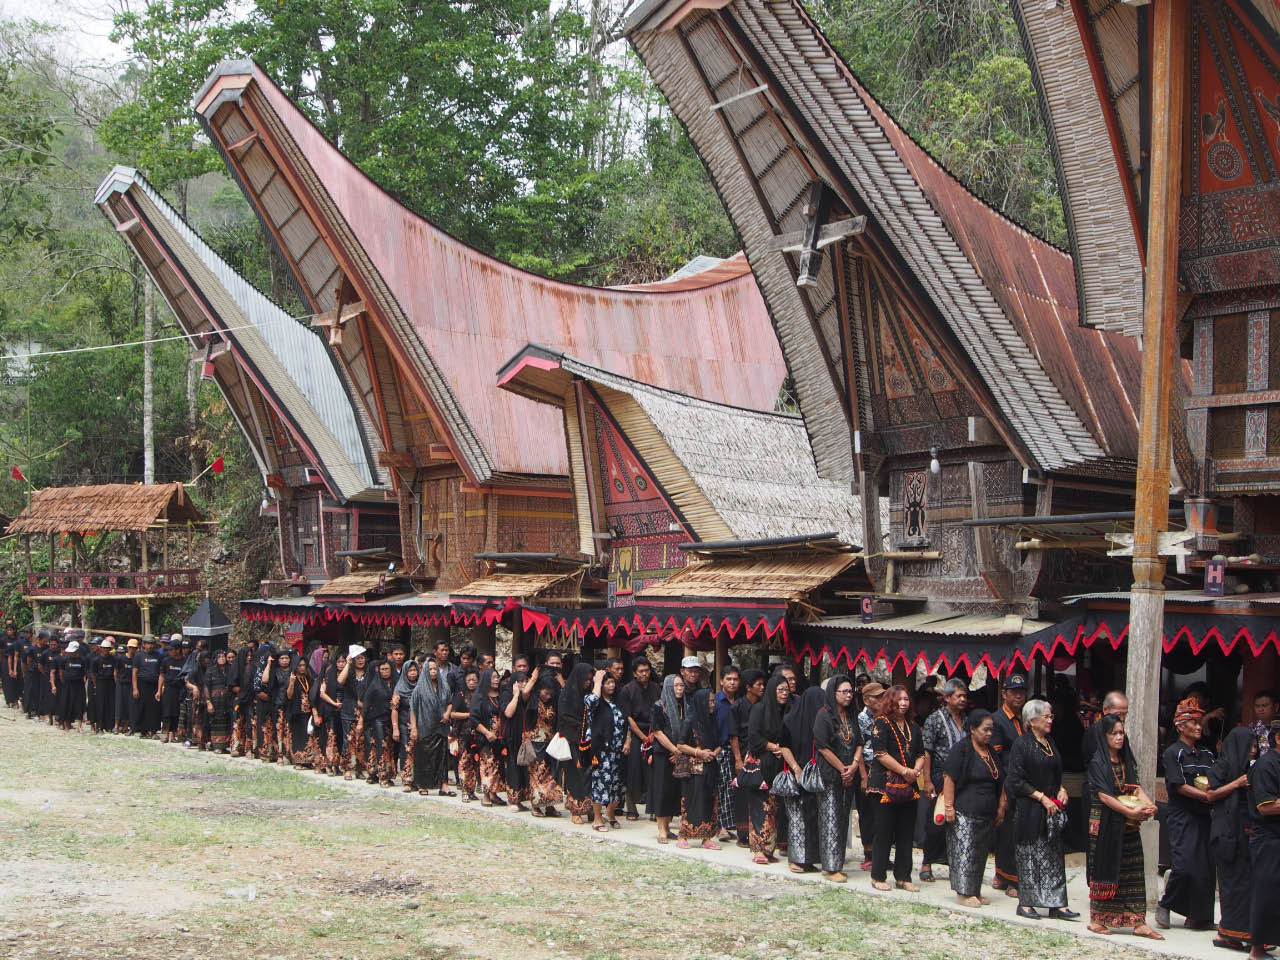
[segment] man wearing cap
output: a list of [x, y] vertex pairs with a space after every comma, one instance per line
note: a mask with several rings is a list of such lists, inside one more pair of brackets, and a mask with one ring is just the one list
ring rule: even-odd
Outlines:
[[133, 729], [142, 738], [157, 738], [160, 727], [160, 717], [164, 679], [164, 664], [162, 655], [158, 652], [156, 639], [150, 635], [143, 638], [141, 651], [134, 655], [132, 662]]
[[340, 716], [347, 748], [344, 776], [348, 781], [364, 774], [365, 763], [363, 732], [360, 723], [362, 704], [367, 686], [373, 675], [368, 668], [367, 650], [363, 645], [353, 644], [348, 649], [347, 662], [338, 673], [337, 680], [344, 693]]
[[[989, 745], [1003, 771], [1014, 742], [1025, 732], [1021, 713], [1027, 699], [1027, 681], [1024, 675], [1015, 673], [1005, 681], [1002, 696], [1002, 707], [994, 713], [994, 731]], [[1017, 896], [1018, 876], [1015, 847], [1014, 817], [1006, 817], [1004, 821], [996, 830], [996, 842], [995, 875], [992, 886], [996, 889], [1003, 889], [1010, 898]]]
[[128, 736], [132, 731], [133, 704], [132, 693], [132, 662], [139, 649], [139, 642], [137, 638], [130, 638], [126, 643], [123, 653], [117, 657], [115, 669], [116, 696], [115, 705], [115, 731]]
[[862, 687], [861, 694], [864, 705], [857, 718], [863, 751], [863, 765], [856, 800], [859, 824], [859, 834], [863, 847], [862, 872], [870, 872], [872, 865], [872, 848], [874, 836], [874, 819], [880, 800], [880, 795], [869, 792], [869, 772], [875, 760], [872, 738], [874, 723], [882, 708], [886, 689], [880, 682], [869, 681]]
[[24, 674], [23, 703], [25, 713], [28, 719], [34, 719], [38, 713], [39, 697], [39, 679], [38, 660], [46, 642], [46, 631], [41, 628], [36, 631], [31, 642], [23, 651], [23, 670]]
[[690, 655], [684, 657], [681, 662], [681, 675], [684, 682], [686, 702], [693, 692], [699, 689], [703, 684], [704, 672], [702, 662], [697, 656]]
[[1164, 751], [1163, 760], [1169, 802], [1166, 817], [1172, 863], [1155, 916], [1156, 925], [1168, 930], [1171, 912], [1185, 916], [1184, 926], [1193, 929], [1208, 929], [1213, 926], [1216, 880], [1215, 865], [1210, 846], [1213, 804], [1218, 793], [1210, 788], [1209, 774], [1215, 761], [1214, 753], [1201, 745], [1205, 712], [1197, 698], [1188, 697], [1179, 702], [1173, 721], [1179, 738]]
[[114, 642], [112, 638], [97, 637], [88, 659], [88, 688], [87, 692], [88, 710], [92, 729], [99, 734], [110, 730], [113, 724], [115, 692], [115, 660], [113, 650]]
[[60, 727], [69, 732], [74, 722], [77, 732], [83, 732], [83, 720], [86, 703], [85, 693], [86, 665], [79, 637], [84, 634], [80, 632], [68, 643], [65, 653], [56, 663], [55, 692], [59, 706]]

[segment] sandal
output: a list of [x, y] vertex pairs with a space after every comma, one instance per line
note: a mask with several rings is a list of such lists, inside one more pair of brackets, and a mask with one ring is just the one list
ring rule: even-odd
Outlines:
[[688, 849], [690, 845], [687, 839], [682, 838], [676, 841], [676, 846]]
[[758, 854], [753, 857], [753, 863], [760, 865], [767, 865], [772, 862], [768, 857], [762, 854]]
[[656, 843], [664, 845], [671, 843], [669, 837], [665, 836], [659, 836]]
[[1166, 938], [1146, 924], [1142, 924], [1135, 928], [1133, 932], [1135, 936], [1153, 940], [1162, 941]]
[[544, 812], [544, 815], [551, 818], [558, 818], [562, 816], [561, 812], [552, 807], [547, 807]]
[[546, 818], [547, 814], [535, 808], [531, 813], [532, 816], [538, 818]]
[[1090, 921], [1085, 928], [1094, 933], [1102, 935], [1111, 935], [1112, 931], [1103, 924], [1094, 921]]
[[890, 885], [886, 882], [873, 880], [872, 883], [873, 888], [879, 891], [886, 892], [890, 891], [891, 889]]
[[629, 821], [637, 821], [641, 818], [638, 813], [627, 813], [624, 818]]
[[592, 827], [594, 831], [601, 832], [607, 832], [609, 828], [607, 825], [602, 823], [603, 824], [593, 824]]
[[711, 839], [707, 839], [701, 845], [702, 849], [709, 850], [718, 850], [722, 848], [720, 843], [718, 841]]
[[935, 879], [932, 872], [931, 866], [923, 866], [919, 873], [919, 877], [922, 882], [933, 883]]
[[607, 822], [610, 829], [621, 829], [621, 823], [616, 819], [611, 819]]
[[1213, 938], [1212, 944], [1216, 947], [1244, 952], [1250, 951], [1250, 946], [1244, 942], [1235, 938], [1223, 937]]
[[916, 893], [920, 892], [920, 888], [917, 885], [910, 881], [896, 881], [896, 888], [912, 893]]
[[789, 866], [790, 872], [798, 874], [804, 873], [805, 869], [802, 865], [791, 863]]

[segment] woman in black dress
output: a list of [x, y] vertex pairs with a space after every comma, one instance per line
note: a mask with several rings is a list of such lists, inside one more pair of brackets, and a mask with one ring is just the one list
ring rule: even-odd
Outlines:
[[[783, 719], [790, 696], [790, 685], [783, 673], [776, 673], [768, 682], [764, 696], [751, 710], [748, 726], [748, 760], [758, 762], [765, 785], [770, 783], [786, 766], [798, 779], [801, 770], [791, 749], [790, 736]], [[749, 840], [754, 862], [761, 864], [773, 862], [778, 839], [778, 799], [769, 791], [750, 788], [747, 792], [750, 825]]]
[[966, 717], [967, 737], [952, 748], [945, 767], [942, 794], [943, 798], [947, 854], [951, 886], [959, 902], [970, 907], [989, 904], [989, 899], [981, 895], [982, 880], [988, 856], [994, 849], [996, 827], [1003, 823], [1007, 808], [1001, 769], [990, 744], [994, 731], [994, 720], [989, 712], [977, 708]]
[[1127, 742], [1123, 720], [1117, 715], [1106, 715], [1098, 723], [1098, 733], [1101, 743], [1092, 756], [1087, 774], [1090, 798], [1088, 853], [1090, 900], [1089, 930], [1110, 935], [1112, 927], [1132, 927], [1136, 936], [1159, 940], [1164, 938], [1146, 924], [1147, 904], [1144, 859], [1140, 835], [1140, 823], [1156, 815], [1156, 806], [1137, 782], [1137, 768]]
[[428, 659], [411, 696], [410, 739], [413, 751], [413, 784], [423, 796], [436, 789], [441, 796], [453, 796], [447, 788], [447, 750], [448, 728], [443, 719], [448, 707], [448, 680], [442, 675], [436, 660]]
[[370, 783], [376, 782], [385, 787], [390, 787], [394, 768], [390, 733], [391, 701], [393, 689], [393, 668], [389, 660], [381, 660], [369, 674], [360, 703], [359, 719], [357, 725], [357, 735], [362, 734], [367, 770], [366, 780]]
[[824, 789], [818, 798], [818, 845], [824, 878], [835, 883], [844, 883], [848, 880], [844, 870], [851, 807], [854, 799], [854, 784], [861, 778], [862, 762], [861, 737], [854, 710], [854, 688], [847, 675], [835, 674], [827, 682], [826, 703], [814, 722], [813, 739], [823, 778]]
[[1253, 883], [1253, 863], [1249, 852], [1250, 812], [1248, 806], [1249, 768], [1257, 752], [1256, 735], [1251, 727], [1237, 727], [1228, 733], [1219, 756], [1209, 772], [1209, 783], [1217, 798], [1212, 813], [1210, 844], [1217, 870], [1221, 914], [1214, 946], [1241, 951], [1247, 949]]
[[889, 891], [887, 880], [890, 848], [894, 850], [894, 876], [896, 886], [911, 893], [920, 889], [911, 881], [913, 836], [919, 799], [918, 780], [925, 764], [921, 728], [911, 720], [912, 700], [905, 686], [895, 685], [885, 693], [883, 712], [875, 719], [872, 730], [872, 746], [875, 759], [869, 778], [868, 791], [879, 796], [879, 804], [875, 817], [871, 876], [873, 888]]
[[681, 798], [681, 785], [672, 775], [671, 756], [680, 751], [677, 741], [685, 723], [684, 681], [679, 674], [665, 676], [659, 701], [653, 704], [650, 710], [649, 741], [652, 766], [649, 779], [649, 789], [646, 806], [648, 811], [655, 816], [658, 832], [658, 843], [665, 844], [675, 836], [670, 829], [670, 820], [680, 812]]
[[[788, 842], [787, 852], [790, 870], [795, 873], [811, 872], [819, 858], [818, 843], [818, 794], [801, 789], [798, 796], [784, 798], [784, 806], [787, 812]], [[801, 694], [798, 703], [791, 708], [784, 719], [790, 737], [792, 752], [802, 766], [816, 759], [815, 722], [827, 703], [826, 693], [819, 687], [813, 687]]]
[[392, 739], [396, 746], [399, 763], [398, 773], [404, 792], [413, 792], [413, 766], [414, 758], [410, 733], [411, 729], [411, 700], [413, 692], [421, 675], [421, 668], [415, 659], [408, 659], [401, 670], [393, 691], [392, 706]]
[[308, 728], [312, 725], [313, 699], [316, 692], [312, 673], [305, 659], [300, 657], [297, 666], [288, 679], [285, 692], [285, 711], [286, 728], [282, 735], [282, 744], [292, 765], [314, 768], [321, 760], [318, 739]]
[[448, 716], [451, 740], [450, 747], [451, 752], [456, 751], [457, 765], [457, 776], [462, 802], [467, 803], [476, 799], [475, 791], [478, 780], [474, 748], [474, 729], [471, 719], [470, 703], [479, 683], [479, 671], [474, 667], [466, 667], [461, 673], [463, 689], [451, 692], [451, 701]]
[[213, 653], [210, 666], [203, 676], [203, 695], [209, 718], [210, 732], [210, 748], [225, 755], [228, 751], [233, 720], [234, 698], [230, 682], [229, 652], [221, 648]]
[[561, 692], [557, 714], [557, 731], [567, 741], [570, 751], [569, 758], [560, 762], [560, 777], [565, 796], [565, 806], [571, 814], [573, 823], [582, 825], [593, 810], [590, 794], [590, 758], [583, 755], [581, 747], [586, 737], [584, 727], [584, 701], [593, 680], [593, 670], [589, 663], [579, 663], [574, 666]]
[[108, 637], [100, 641], [98, 654], [91, 662], [91, 680], [93, 693], [91, 714], [97, 733], [104, 733], [112, 731], [115, 724], [115, 712], [116, 690], [115, 675], [117, 659], [114, 653], [114, 640]]
[[506, 720], [500, 707], [500, 686], [498, 673], [491, 667], [483, 672], [471, 701], [470, 714], [475, 731], [474, 739], [476, 760], [482, 795], [482, 805], [489, 806], [506, 802], [497, 795], [507, 790], [504, 773], [508, 751], [505, 738]]
[[1068, 909], [1063, 840], [1067, 794], [1062, 785], [1063, 762], [1050, 737], [1053, 723], [1052, 707], [1046, 700], [1029, 700], [1023, 707], [1022, 718], [1026, 731], [1014, 742], [1006, 769], [1006, 791], [1015, 808], [1015, 852], [1019, 878], [1019, 903], [1017, 915], [1036, 920], [1042, 917], [1036, 908], [1048, 908], [1050, 918], [1070, 920], [1080, 915]]
[[714, 850], [721, 849], [716, 837], [719, 770], [718, 758], [722, 750], [714, 715], [714, 702], [710, 689], [698, 689], [690, 699], [683, 733], [679, 741], [680, 750], [690, 758], [692, 772], [683, 781], [681, 789], [681, 825], [678, 846], [688, 847], [691, 841], [699, 841], [703, 849]]

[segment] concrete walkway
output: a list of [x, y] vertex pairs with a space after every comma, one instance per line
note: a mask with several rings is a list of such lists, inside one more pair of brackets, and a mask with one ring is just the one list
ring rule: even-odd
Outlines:
[[[359, 781], [349, 781], [286, 765], [274, 765], [279, 769], [367, 796], [379, 795], [408, 802], [452, 807], [467, 812], [517, 822], [530, 828], [552, 831], [605, 843], [622, 843], [665, 855], [686, 858], [719, 868], [737, 870], [797, 883], [814, 883], [844, 891], [850, 895], [916, 901], [949, 912], [1003, 921], [1103, 942], [1164, 957], [1219, 959], [1246, 956], [1212, 946], [1215, 931], [1191, 931], [1180, 928], [1181, 919], [1175, 916], [1173, 929], [1163, 931], [1166, 941], [1152, 941], [1121, 932], [1106, 937], [1086, 930], [1089, 906], [1083, 853], [1067, 855], [1068, 904], [1082, 915], [1077, 921], [1023, 919], [1015, 915], [1016, 900], [985, 887], [983, 893], [993, 900], [989, 906], [973, 908], [958, 904], [946, 878], [947, 866], [935, 864], [934, 871], [939, 879], [933, 884], [919, 884], [922, 892], [914, 894], [901, 891], [880, 892], [871, 887], [869, 874], [861, 872], [853, 850], [846, 866], [850, 882], [839, 886], [824, 880], [820, 873], [792, 874], [784, 857], [772, 865], [753, 864], [748, 851], [730, 844], [717, 851], [657, 844], [655, 824], [645, 818], [631, 823], [621, 819], [622, 829], [598, 832], [585, 825], [574, 825], [567, 814], [557, 818], [536, 818], [508, 807], [484, 807], [478, 802], [462, 804], [460, 799], [404, 792], [401, 787], [385, 788]], [[183, 749], [184, 754], [193, 759], [244, 766], [262, 766], [261, 761]], [[156, 741], [145, 741], [157, 749], [182, 749]], [[918, 875], [920, 850], [915, 850], [915, 867]], [[992, 876], [990, 862], [985, 876]], [[861, 843], [855, 841], [855, 850], [860, 851]]]

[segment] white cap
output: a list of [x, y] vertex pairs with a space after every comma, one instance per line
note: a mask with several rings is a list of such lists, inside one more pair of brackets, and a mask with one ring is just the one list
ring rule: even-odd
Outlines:
[[66, 649], [66, 653], [73, 653], [77, 651], [80, 646], [79, 642], [72, 640], [68, 645]]
[[358, 644], [353, 644], [349, 646], [348, 655], [348, 659], [353, 660], [367, 652], [366, 648]]
[[702, 669], [703, 665], [699, 657], [690, 655], [683, 658], [681, 662], [681, 669]]
[[171, 644], [172, 642], [181, 643], [183, 640], [183, 635], [179, 632], [171, 635], [170, 640]]
[[103, 648], [110, 649], [114, 648], [114, 642], [112, 638], [108, 637], [107, 638], [103, 638], [99, 644], [99, 646]]

